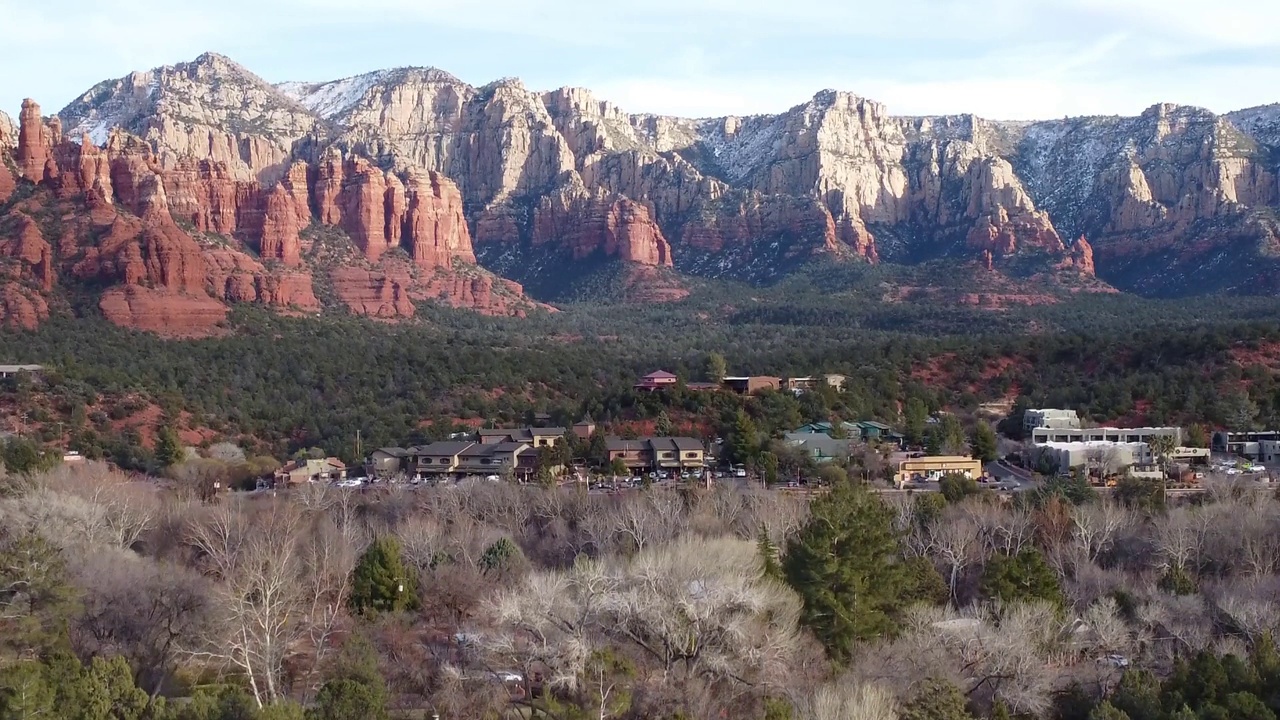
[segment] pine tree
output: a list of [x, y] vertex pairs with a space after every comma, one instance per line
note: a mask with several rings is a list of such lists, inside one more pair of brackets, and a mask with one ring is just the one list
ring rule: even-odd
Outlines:
[[962, 692], [953, 683], [934, 678], [925, 681], [909, 702], [904, 705], [899, 716], [900, 720], [972, 720], [972, 715], [967, 711], [965, 698]]
[[357, 613], [369, 615], [381, 612], [395, 612], [416, 609], [418, 605], [416, 577], [402, 559], [400, 545], [394, 537], [385, 536], [377, 538], [362, 555], [352, 574], [351, 592], [348, 601], [349, 607]]
[[185, 451], [175, 430], [170, 426], [166, 425], [159, 430], [157, 437], [155, 451], [156, 459], [162, 467], [168, 467], [181, 462], [185, 457]]
[[660, 437], [671, 437], [674, 433], [674, 425], [665, 411], [660, 411], [655, 422], [655, 434]]
[[758, 437], [758, 431], [754, 422], [746, 412], [738, 409], [732, 428], [729, 446], [733, 462], [744, 464], [754, 461], [759, 450]]
[[997, 436], [989, 424], [979, 421], [975, 427], [970, 439], [970, 445], [972, 456], [984, 463], [991, 462], [997, 459], [998, 455], [997, 442]]
[[762, 524], [758, 532], [757, 543], [757, 548], [762, 564], [762, 575], [767, 578], [771, 578], [780, 581], [784, 580], [782, 568], [779, 559], [779, 549], [770, 536], [766, 526]]
[[712, 352], [707, 355], [705, 373], [707, 381], [715, 383], [720, 383], [727, 374], [727, 364], [724, 356], [718, 353]]
[[895, 616], [902, 607], [905, 588], [904, 570], [899, 561], [899, 542], [893, 527], [893, 512], [876, 496], [860, 485], [841, 483], [834, 486], [831, 492], [813, 501], [810, 519], [789, 543], [782, 565], [785, 578], [803, 599], [802, 623], [811, 629], [833, 659], [839, 662], [847, 662], [857, 641], [894, 634], [896, 629]]

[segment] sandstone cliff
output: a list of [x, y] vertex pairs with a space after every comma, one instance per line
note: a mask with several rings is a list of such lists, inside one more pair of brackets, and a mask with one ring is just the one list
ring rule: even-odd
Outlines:
[[[332, 82], [268, 84], [225, 58], [207, 54], [190, 63], [139, 73], [96, 86], [60, 114], [70, 136], [87, 132], [100, 143], [116, 125], [145, 138], [161, 170], [188, 174], [210, 215], [190, 218], [195, 226], [259, 233], [265, 256], [296, 265], [300, 256], [294, 238], [310, 217], [285, 211], [306, 196], [320, 223], [345, 229], [371, 264], [400, 247], [422, 267], [466, 263], [472, 236], [483, 261], [504, 271], [555, 272], [562, 256], [583, 265], [605, 257], [636, 266], [766, 281], [815, 256], [852, 258], [868, 262], [982, 262], [1007, 275], [1052, 271], [1086, 279], [1094, 272], [1123, 288], [1154, 295], [1271, 287], [1253, 281], [1280, 266], [1274, 209], [1279, 203], [1273, 154], [1280, 145], [1280, 108], [1268, 105], [1220, 117], [1202, 110], [1160, 104], [1138, 117], [1009, 123], [968, 116], [898, 117], [873, 100], [829, 89], [780, 114], [697, 120], [629, 113], [579, 87], [539, 93], [509, 78], [476, 88], [436, 68], [383, 70]], [[457, 207], [442, 189], [414, 215], [411, 179], [446, 178], [457, 186]], [[223, 207], [243, 204], [224, 184], [254, 180], [264, 185], [247, 218], [230, 218]], [[23, 165], [34, 173], [41, 158], [34, 138]], [[307, 162], [307, 193], [292, 168]]]
[[[380, 291], [384, 253], [403, 246], [410, 268], [404, 272], [405, 302], [392, 304], [396, 317], [413, 315], [412, 301], [427, 300], [499, 314], [522, 314], [532, 307], [517, 285], [476, 269], [459, 191], [451, 181], [436, 173], [411, 173], [404, 182], [357, 156], [336, 161], [336, 193], [329, 199], [322, 193], [324, 168], [293, 162], [272, 185], [235, 177], [226, 161], [182, 156], [168, 165], [148, 141], [114, 128], [101, 148], [85, 133], [78, 143], [63, 140], [59, 119], [45, 121], [36, 102], [25, 102], [12, 160], [21, 179], [14, 178], [0, 152], [0, 202], [11, 195], [18, 182], [36, 184], [36, 191], [0, 213], [0, 324], [30, 328], [46, 317], [60, 281], [105, 286], [98, 309], [114, 323], [171, 336], [190, 337], [218, 332], [230, 303], [262, 303], [289, 313], [313, 313], [322, 310], [311, 281], [314, 269], [304, 264], [302, 230], [313, 222], [312, 204], [337, 203], [343, 211], [328, 213], [329, 221], [347, 230], [357, 253], [343, 260], [370, 269], [348, 273], [338, 289], [339, 299], [352, 310], [386, 317], [386, 310], [351, 301], [347, 298]], [[60, 218], [45, 230], [33, 217]]]

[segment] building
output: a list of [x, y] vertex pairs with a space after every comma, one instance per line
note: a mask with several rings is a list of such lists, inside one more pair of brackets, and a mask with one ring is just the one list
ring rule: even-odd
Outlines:
[[535, 448], [548, 447], [555, 447], [557, 443], [562, 441], [567, 431], [564, 427], [524, 427], [507, 429], [480, 429], [477, 433], [479, 442], [483, 444], [506, 443], [526, 443]]
[[[840, 426], [843, 434], [849, 438], [866, 442], [887, 442], [901, 445], [904, 436], [892, 430], [891, 426], [873, 421], [860, 421], [855, 423], [841, 422]], [[825, 421], [819, 421], [801, 426], [793, 430], [791, 434], [822, 434], [832, 436], [834, 429], [833, 423]]]
[[581, 440], [587, 440], [596, 431], [596, 424], [589, 417], [585, 417], [573, 425], [571, 429], [572, 433]]
[[0, 379], [5, 379], [16, 376], [23, 372], [34, 374], [39, 374], [43, 372], [44, 367], [40, 365], [30, 364], [16, 364], [12, 365], [0, 365]]
[[468, 440], [454, 440], [438, 442], [405, 450], [405, 458], [401, 461], [406, 474], [418, 479], [452, 479], [475, 475], [488, 476], [509, 474], [518, 480], [528, 480], [538, 469], [538, 452], [530, 443], [498, 439], [491, 442], [479, 442]]
[[[789, 434], [820, 434], [831, 436], [835, 429], [834, 425], [830, 422], [826, 421], [820, 421], [806, 424], [794, 430]], [[857, 438], [861, 436], [862, 429], [858, 424], [847, 422], [841, 422], [840, 427], [846, 437]]]
[[779, 390], [782, 385], [782, 378], [770, 376], [736, 376], [734, 377], [725, 377], [722, 382], [725, 389], [744, 395], [748, 395], [767, 390]]
[[368, 477], [375, 480], [385, 480], [410, 472], [411, 450], [397, 447], [376, 449], [371, 453], [366, 463], [365, 469]]
[[1264, 458], [1265, 452], [1262, 443], [1267, 442], [1275, 443], [1280, 441], [1280, 431], [1254, 431], [1242, 432], [1218, 431], [1213, 433], [1212, 439], [1210, 444], [1213, 451], [1233, 454], [1254, 460], [1268, 461]]
[[1023, 423], [1024, 431], [1029, 433], [1038, 428], [1067, 429], [1081, 428], [1081, 422], [1076, 410], [1054, 409], [1027, 409], [1024, 414]]
[[671, 373], [660, 370], [648, 374], [641, 378], [633, 387], [638, 391], [651, 392], [672, 388], [676, 386], [678, 382], [677, 376]]
[[790, 378], [786, 380], [785, 385], [786, 389], [801, 392], [814, 389], [822, 384], [824, 384], [837, 390], [841, 390], [847, 378], [843, 375], [839, 374], [823, 374], [819, 376]]
[[620, 459], [630, 472], [673, 471], [702, 470], [706, 464], [706, 450], [702, 443], [694, 438], [680, 437], [654, 437], [635, 439], [626, 439], [611, 437], [605, 439], [609, 463]]
[[1257, 455], [1251, 458], [1254, 461], [1265, 464], [1280, 463], [1280, 441], [1274, 440], [1260, 440], [1257, 444], [1259, 449]]
[[1085, 428], [1060, 428], [1038, 427], [1032, 430], [1032, 442], [1038, 445], [1050, 443], [1097, 442], [1132, 443], [1147, 443], [1153, 438], [1161, 436], [1173, 437], [1175, 447], [1182, 445], [1182, 429], [1178, 427], [1113, 428], [1109, 427]]
[[901, 489], [907, 482], [914, 479], [923, 479], [938, 480], [945, 474], [958, 473], [974, 480], [983, 474], [982, 461], [966, 456], [930, 456], [906, 459], [900, 462], [895, 477], [895, 483]]
[[309, 482], [331, 482], [345, 479], [347, 474], [347, 466], [339, 459], [335, 457], [328, 458], [299, 460], [290, 461], [274, 473], [275, 486], [286, 486], [297, 485]]
[[1152, 465], [1153, 461], [1150, 446], [1145, 442], [1098, 440], [1053, 442], [1038, 445], [1033, 452], [1037, 462], [1046, 457], [1056, 473], [1066, 475], [1076, 468], [1084, 468], [1103, 477], [1119, 473], [1130, 467]]
[[821, 463], [847, 460], [851, 455], [854, 441], [849, 439], [837, 439], [820, 432], [805, 433], [799, 432], [785, 434], [784, 440], [788, 445], [799, 449], [807, 454], [814, 462]]

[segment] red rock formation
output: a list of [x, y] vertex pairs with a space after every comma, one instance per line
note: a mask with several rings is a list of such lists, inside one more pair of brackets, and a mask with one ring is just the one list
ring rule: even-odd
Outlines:
[[389, 245], [393, 247], [400, 245], [406, 217], [406, 198], [404, 185], [394, 173], [388, 172], [384, 175], [386, 188], [384, 199], [385, 221], [384, 235]]
[[646, 206], [620, 195], [587, 195], [579, 189], [568, 189], [556, 195], [544, 197], [535, 211], [531, 241], [535, 246], [556, 243], [568, 249], [574, 259], [585, 258], [597, 252], [629, 262], [657, 266], [672, 266], [671, 248]]
[[0, 282], [0, 328], [35, 330], [41, 322], [49, 318], [49, 308], [46, 300], [38, 293], [17, 282]]
[[1021, 212], [1011, 216], [1005, 208], [999, 207], [996, 211], [979, 219], [967, 236], [967, 247], [977, 251], [989, 251], [995, 259], [1015, 254], [1021, 249], [1035, 249], [1054, 254], [1065, 253], [1065, 246], [1046, 214], [1042, 212]]
[[310, 224], [312, 217], [312, 213], [310, 205], [310, 187], [308, 175], [309, 169], [305, 162], [295, 162], [280, 182], [292, 204], [297, 221], [298, 227], [302, 228]]
[[9, 199], [16, 188], [16, 181], [12, 174], [4, 162], [0, 159], [0, 203], [3, 203]]
[[29, 267], [29, 271], [44, 292], [52, 290], [55, 280], [55, 272], [52, 249], [43, 237], [37, 224], [22, 212], [15, 213], [16, 228], [12, 238], [8, 243], [0, 244], [0, 248], [5, 250], [3, 255], [20, 261]]
[[[454, 183], [439, 173], [431, 172], [425, 175], [410, 174], [407, 188], [407, 208], [404, 219], [404, 236], [411, 248], [414, 263], [422, 268], [451, 267], [454, 258], [469, 263], [476, 263], [471, 238], [463, 211], [461, 194]], [[396, 206], [389, 201], [389, 225], [392, 219], [391, 212]], [[388, 193], [395, 193], [395, 186], [389, 186]]]
[[51, 149], [53, 145], [49, 130], [45, 127], [39, 104], [30, 99], [25, 99], [22, 105], [16, 160], [19, 170], [23, 177], [39, 183], [49, 177], [46, 173], [47, 166], [52, 157]]
[[300, 230], [294, 199], [285, 185], [280, 184], [267, 194], [266, 207], [263, 215], [259, 246], [261, 257], [265, 259], [277, 259], [289, 266], [296, 266], [301, 262]]
[[1096, 276], [1095, 270], [1093, 249], [1085, 236], [1083, 234], [1070, 249], [1068, 256], [1062, 263], [1063, 267], [1074, 269], [1087, 276]]
[[114, 324], [175, 338], [207, 336], [216, 332], [219, 325], [225, 320], [228, 306], [202, 293], [198, 295], [176, 292], [163, 288], [152, 288], [135, 285], [109, 288], [100, 299], [99, 306], [105, 317]]
[[214, 294], [229, 302], [257, 303], [315, 313], [321, 307], [314, 293], [310, 275], [302, 272], [272, 272], [244, 253], [230, 248], [206, 249], [204, 254], [206, 265], [206, 286]]
[[105, 202], [112, 203], [114, 192], [111, 182], [110, 161], [106, 152], [95, 145], [88, 134], [83, 134], [80, 145], [76, 146], [77, 151], [75, 180], [77, 192], [92, 193]]
[[321, 159], [315, 172], [315, 179], [311, 186], [312, 205], [321, 223], [335, 226], [342, 224], [342, 213], [339, 201], [343, 186], [344, 174], [342, 158], [336, 151], [329, 151]]
[[377, 262], [388, 247], [386, 232], [386, 186], [383, 172], [363, 158], [356, 158], [345, 166], [340, 200], [342, 227], [369, 261]]
[[175, 218], [190, 222], [198, 232], [211, 232], [230, 236], [243, 227], [252, 227], [256, 224], [248, 217], [242, 219], [241, 215], [251, 216], [260, 211], [257, 188], [253, 184], [237, 182], [224, 163], [207, 160], [182, 160], [171, 170], [165, 171], [162, 175], [170, 212]]
[[425, 284], [423, 298], [438, 301], [454, 307], [472, 310], [486, 315], [524, 317], [530, 304], [523, 296], [523, 289], [518, 283], [488, 274], [470, 274], [439, 272]]
[[869, 234], [861, 235], [853, 223], [840, 229], [825, 205], [815, 199], [760, 195], [753, 193], [724, 199], [718, 206], [703, 213], [686, 224], [682, 232], [682, 242], [706, 252], [720, 252], [730, 247], [750, 246], [764, 239], [786, 239], [792, 241], [791, 255], [796, 255], [849, 251], [871, 262], [879, 261], [874, 241]]
[[320, 303], [314, 294], [313, 284], [311, 276], [305, 273], [260, 274], [256, 278], [256, 285], [258, 301], [279, 308], [294, 309], [311, 313], [319, 312], [321, 308]]
[[416, 310], [409, 296], [409, 286], [413, 279], [403, 270], [372, 271], [349, 266], [336, 268], [330, 273], [336, 295], [353, 313], [371, 317], [387, 319], [412, 317]]

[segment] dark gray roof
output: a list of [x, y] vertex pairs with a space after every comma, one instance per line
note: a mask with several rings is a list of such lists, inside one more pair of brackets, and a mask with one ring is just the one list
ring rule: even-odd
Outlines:
[[442, 441], [418, 448], [414, 448], [416, 454], [434, 456], [453, 456], [458, 454], [476, 444], [470, 441]]
[[648, 447], [646, 441], [635, 439], [624, 439], [617, 437], [606, 437], [606, 446], [609, 451], [625, 451], [644, 450]]
[[701, 441], [693, 438], [685, 437], [676, 437], [671, 439], [675, 447], [683, 451], [700, 451], [705, 449]]
[[388, 448], [380, 448], [374, 452], [380, 452], [395, 457], [404, 457], [409, 455], [411, 451], [398, 447], [390, 447]]

